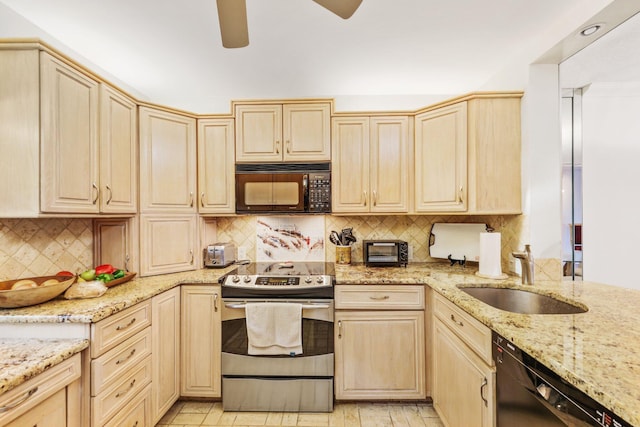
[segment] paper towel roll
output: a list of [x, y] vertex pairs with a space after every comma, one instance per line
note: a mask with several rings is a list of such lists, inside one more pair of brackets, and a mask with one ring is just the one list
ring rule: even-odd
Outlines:
[[482, 277], [497, 279], [501, 279], [506, 278], [506, 275], [502, 274], [501, 267], [501, 233], [493, 232], [480, 232], [479, 247], [479, 268], [478, 275]]

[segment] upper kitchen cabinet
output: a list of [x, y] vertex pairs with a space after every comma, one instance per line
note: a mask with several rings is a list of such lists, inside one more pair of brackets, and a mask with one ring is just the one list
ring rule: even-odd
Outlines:
[[162, 110], [145, 107], [140, 107], [139, 112], [140, 136], [140, 213], [195, 213], [196, 185], [196, 122], [193, 118]]
[[40, 52], [41, 106], [41, 208], [42, 212], [95, 213], [99, 212], [99, 96], [99, 83], [45, 52]]
[[420, 114], [415, 117], [415, 208], [417, 212], [467, 211], [467, 106], [466, 101], [458, 104]]
[[100, 211], [104, 213], [128, 213], [135, 214], [137, 210], [138, 140], [137, 107], [135, 102], [121, 93], [102, 83], [100, 97]]
[[66, 214], [135, 213], [137, 208], [137, 153], [137, 120], [135, 103], [112, 89], [100, 84], [96, 78], [47, 51], [40, 51], [36, 45], [24, 50], [1, 50], [0, 93], [3, 100], [0, 110], [0, 121], [11, 124], [0, 129], [0, 143], [3, 155], [0, 164], [3, 175], [0, 186], [0, 196], [3, 201], [0, 217], [31, 217], [49, 214]]
[[198, 119], [198, 174], [199, 204], [198, 209], [201, 214], [218, 214], [235, 213], [235, 185], [234, 162], [234, 118], [219, 118], [217, 119]]
[[521, 156], [520, 99], [523, 93], [473, 94], [452, 103], [417, 114], [415, 118], [415, 191], [414, 208], [416, 213], [511, 214], [521, 214]]
[[374, 117], [335, 117], [332, 122], [333, 143], [332, 148], [332, 212], [337, 213], [405, 213], [409, 211], [409, 153], [411, 144], [410, 131], [410, 119], [406, 116], [378, 116]]
[[306, 162], [329, 161], [331, 153], [331, 143], [330, 126], [331, 102], [308, 102], [310, 103], [258, 104], [236, 104], [234, 108], [236, 121], [236, 162]]

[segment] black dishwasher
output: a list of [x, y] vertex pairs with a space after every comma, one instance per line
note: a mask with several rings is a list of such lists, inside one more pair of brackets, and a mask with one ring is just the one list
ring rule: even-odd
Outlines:
[[579, 426], [633, 427], [591, 398], [562, 379], [556, 374], [494, 331], [492, 351], [496, 367], [496, 401], [497, 427], [528, 426], [544, 427], [565, 426]]

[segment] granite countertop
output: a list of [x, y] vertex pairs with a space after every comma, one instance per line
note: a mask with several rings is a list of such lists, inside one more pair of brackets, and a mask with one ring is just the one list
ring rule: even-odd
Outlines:
[[229, 271], [233, 270], [235, 266], [219, 269], [203, 269], [185, 272], [146, 277], [135, 277], [129, 281], [109, 288], [105, 294], [97, 298], [79, 299], [66, 300], [61, 296], [42, 304], [22, 308], [0, 309], [0, 324], [7, 323], [94, 323], [116, 313], [181, 284], [217, 284], [218, 279]]
[[[640, 291], [588, 282], [568, 282], [560, 281], [538, 282], [528, 289], [587, 306], [589, 312], [573, 315], [529, 315], [510, 313], [490, 307], [461, 291], [456, 285], [520, 287], [519, 277], [511, 276], [504, 280], [483, 279], [475, 275], [478, 267], [451, 265], [447, 263], [416, 263], [406, 267], [370, 268], [362, 264], [336, 265], [336, 284], [381, 285], [406, 284], [427, 285], [492, 329], [505, 337], [560, 375], [564, 379], [589, 395], [630, 423], [640, 426], [640, 330], [636, 311], [640, 304]], [[134, 279], [129, 282], [110, 288], [102, 297], [82, 300], [56, 299], [41, 305], [16, 309], [0, 309], [0, 324], [23, 323], [93, 323], [181, 284], [216, 284], [219, 278], [235, 267], [221, 269], [207, 269]], [[0, 393], [4, 390], [0, 377]], [[6, 357], [0, 357], [1, 364]]]
[[67, 340], [25, 339], [0, 339], [0, 395], [12, 389], [83, 350], [89, 346], [89, 340], [71, 339]]
[[[534, 286], [521, 286], [519, 277], [512, 276], [504, 280], [483, 279], [475, 275], [477, 268], [424, 263], [395, 268], [366, 268], [362, 265], [336, 266], [337, 284], [425, 284], [525, 351], [569, 382], [617, 414], [631, 424], [640, 426], [640, 332], [639, 323], [640, 291], [589, 282], [557, 281], [536, 282]], [[530, 290], [589, 307], [588, 312], [574, 315], [529, 315], [506, 312], [485, 304], [458, 289], [458, 285], [509, 287]]]

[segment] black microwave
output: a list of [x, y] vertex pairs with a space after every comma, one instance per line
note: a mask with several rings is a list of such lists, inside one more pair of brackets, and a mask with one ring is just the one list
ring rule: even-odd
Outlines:
[[408, 251], [408, 244], [406, 241], [398, 240], [363, 240], [363, 253], [365, 265], [370, 266], [393, 266], [398, 267], [407, 265], [409, 256]]
[[236, 164], [235, 178], [236, 198], [236, 213], [276, 214], [293, 213], [331, 213], [331, 172], [330, 163], [272, 163], [270, 164]]

